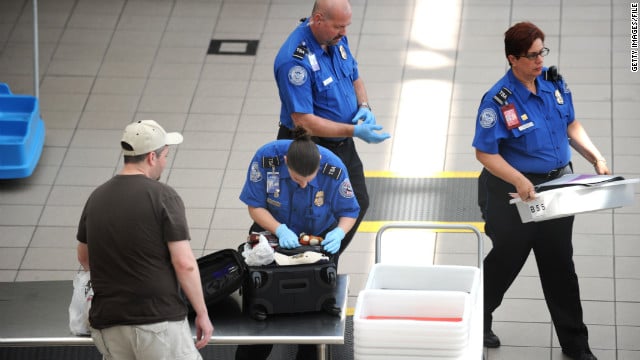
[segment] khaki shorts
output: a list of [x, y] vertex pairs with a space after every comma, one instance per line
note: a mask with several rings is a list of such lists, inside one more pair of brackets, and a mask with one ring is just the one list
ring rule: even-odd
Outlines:
[[100, 330], [91, 328], [91, 335], [97, 348], [103, 356], [103, 360], [203, 360], [195, 345], [187, 319], [176, 322], [165, 322], [143, 325], [137, 325], [115, 326]]

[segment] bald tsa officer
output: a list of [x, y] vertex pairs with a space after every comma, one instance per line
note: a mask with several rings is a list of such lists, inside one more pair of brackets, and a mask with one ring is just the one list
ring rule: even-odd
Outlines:
[[296, 27], [281, 47], [274, 61], [274, 74], [277, 84], [281, 101], [280, 125], [278, 139], [292, 139], [292, 129], [296, 126], [301, 126], [313, 137], [317, 143], [335, 153], [346, 166], [360, 209], [360, 214], [355, 225], [342, 242], [339, 253], [345, 250], [353, 237], [369, 206], [369, 196], [366, 188], [363, 165], [352, 138], [357, 137], [368, 143], [379, 143], [391, 137], [388, 133], [379, 132], [383, 128], [378, 124], [369, 104], [364, 82], [360, 76], [357, 62], [350, 50], [346, 33], [347, 27], [351, 24], [352, 12], [349, 0], [317, 0], [314, 4], [311, 16]]

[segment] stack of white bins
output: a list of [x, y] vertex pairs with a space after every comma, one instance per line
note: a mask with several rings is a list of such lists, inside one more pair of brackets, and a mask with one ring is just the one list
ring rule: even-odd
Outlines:
[[390, 359], [473, 359], [478, 360], [482, 358], [482, 289], [480, 269], [466, 266], [409, 266], [385, 264], [374, 264], [364, 289], [359, 293], [353, 318], [354, 324], [354, 359], [359, 360]]

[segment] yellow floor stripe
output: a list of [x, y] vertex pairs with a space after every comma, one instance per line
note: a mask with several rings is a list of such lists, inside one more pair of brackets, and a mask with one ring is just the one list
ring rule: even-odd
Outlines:
[[[422, 224], [426, 223], [431, 224], [459, 224], [472, 225], [479, 229], [482, 232], [484, 232], [484, 222], [440, 222], [418, 221], [362, 221], [358, 228], [358, 232], [377, 233], [383, 225], [401, 223], [411, 223]], [[435, 229], [434, 232], [469, 232], [466, 230], [441, 230]]]
[[346, 310], [346, 315], [349, 316], [353, 316], [354, 312], [355, 312], [355, 308], [349, 307]]

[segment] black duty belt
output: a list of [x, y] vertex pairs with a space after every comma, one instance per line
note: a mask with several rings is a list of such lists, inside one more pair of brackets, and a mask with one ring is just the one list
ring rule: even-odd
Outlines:
[[569, 172], [564, 171], [567, 169], [571, 169], [571, 165], [570, 163], [566, 165], [549, 171], [550, 172], [544, 173], [523, 173], [526, 177], [547, 180], [551, 180], [556, 178], [563, 174], [567, 173], [571, 173]]
[[292, 130], [281, 124], [279, 124], [279, 129], [280, 133], [284, 133], [283, 132], [287, 135], [287, 138], [292, 138]]
[[[349, 138], [344, 138], [340, 139], [334, 138], [326, 138], [322, 137], [312, 136], [311, 139], [317, 144], [330, 149], [334, 149], [339, 147], [343, 145], [347, 142]], [[288, 134], [288, 138], [293, 138], [293, 131], [285, 126], [279, 123], [280, 131], [284, 131]]]
[[347, 142], [348, 138], [332, 140], [326, 138], [318, 137], [312, 137], [312, 139], [316, 144], [320, 145], [329, 149], [334, 149], [342, 146]]

